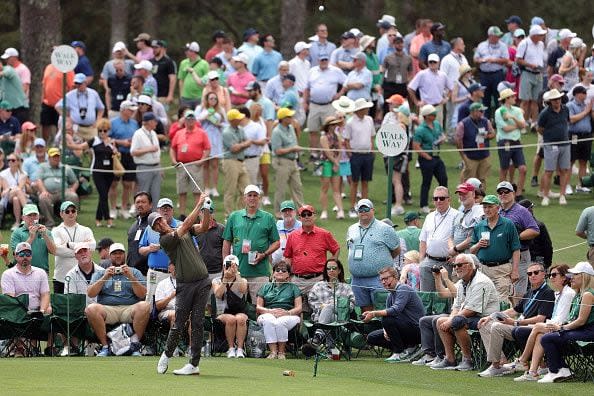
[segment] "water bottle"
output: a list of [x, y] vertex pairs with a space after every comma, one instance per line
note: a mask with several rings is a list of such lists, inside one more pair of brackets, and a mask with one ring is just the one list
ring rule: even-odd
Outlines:
[[205, 338], [206, 342], [205, 343], [203, 356], [206, 357], [210, 357], [211, 355], [211, 348], [210, 333], [206, 332], [205, 334]]

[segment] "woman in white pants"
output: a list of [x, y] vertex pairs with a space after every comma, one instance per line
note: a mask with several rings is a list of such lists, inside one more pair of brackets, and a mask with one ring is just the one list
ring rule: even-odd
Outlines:
[[263, 328], [267, 344], [270, 350], [269, 359], [285, 359], [285, 350], [288, 339], [288, 332], [298, 324], [299, 324], [301, 319], [300, 315], [302, 311], [302, 299], [299, 288], [294, 284], [289, 282], [291, 275], [291, 269], [290, 264], [282, 260], [273, 266], [273, 281], [262, 286], [257, 294], [257, 312], [259, 315], [257, 321]]

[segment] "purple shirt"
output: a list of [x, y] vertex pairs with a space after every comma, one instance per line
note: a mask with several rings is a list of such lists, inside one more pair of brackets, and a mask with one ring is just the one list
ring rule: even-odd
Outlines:
[[[515, 203], [508, 210], [500, 209], [500, 215], [513, 221], [519, 234], [523, 231], [527, 229], [532, 229], [538, 232], [541, 232], [534, 218], [527, 208]], [[520, 240], [521, 244], [521, 251], [528, 249], [529, 241]]]
[[428, 68], [417, 73], [413, 80], [409, 83], [408, 88], [414, 91], [419, 90], [421, 100], [427, 104], [437, 105], [444, 100], [447, 91], [453, 90], [453, 84], [444, 72], [438, 70], [434, 72]]
[[19, 271], [16, 266], [7, 270], [2, 274], [1, 283], [2, 293], [17, 296], [24, 294], [29, 294], [29, 310], [38, 310], [40, 307], [40, 299], [42, 294], [50, 292], [47, 274], [44, 270], [36, 267], [30, 267], [31, 271], [26, 274]]

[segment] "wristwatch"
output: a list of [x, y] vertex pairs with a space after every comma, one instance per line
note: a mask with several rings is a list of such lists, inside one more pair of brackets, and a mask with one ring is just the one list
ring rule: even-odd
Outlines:
[[520, 326], [520, 322], [519, 320], [515, 320], [514, 322], [514, 326], [516, 327]]

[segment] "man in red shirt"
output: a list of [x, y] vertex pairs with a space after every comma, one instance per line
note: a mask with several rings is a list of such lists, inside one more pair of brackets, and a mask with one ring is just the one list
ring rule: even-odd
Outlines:
[[[177, 132], [171, 144], [169, 152], [172, 164], [175, 165], [180, 162], [186, 164], [186, 167], [198, 185], [203, 185], [203, 163], [193, 163], [209, 156], [211, 147], [210, 142], [206, 133], [196, 121], [195, 115], [192, 110], [188, 110], [184, 113], [185, 123], [185, 127]], [[191, 187], [196, 203], [200, 195], [199, 191], [183, 168], [177, 168], [176, 179], [176, 186], [179, 197], [179, 204], [180, 214], [185, 214], [187, 193]]]
[[[307, 311], [309, 307], [306, 303], [306, 299], [310, 290], [315, 283], [323, 279], [323, 273], [327, 258], [338, 259], [340, 247], [331, 232], [322, 228], [315, 226], [315, 220], [316, 216], [314, 207], [310, 205], [304, 205], [299, 208], [298, 213], [301, 219], [302, 225], [301, 229], [295, 230], [288, 235], [286, 246], [284, 252], [285, 260], [291, 264], [293, 276], [292, 282], [298, 286], [301, 291], [304, 300], [303, 309]], [[331, 256], [327, 257], [329, 251]]]

